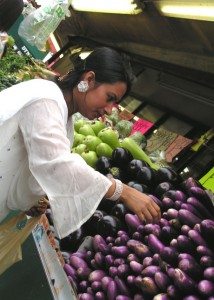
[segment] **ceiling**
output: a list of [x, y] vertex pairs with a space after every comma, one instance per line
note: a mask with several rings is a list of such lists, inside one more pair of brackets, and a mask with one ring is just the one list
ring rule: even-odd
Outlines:
[[[135, 73], [142, 72], [142, 70], [153, 70], [173, 76], [177, 76], [173, 79], [175, 83], [177, 78], [186, 79], [192, 83], [202, 85], [204, 89], [201, 93], [200, 104], [204, 106], [208, 102], [207, 110], [210, 114], [209, 122], [206, 121], [206, 110], [199, 120], [203, 123], [209, 125], [213, 124], [214, 102], [214, 22], [182, 19], [166, 17], [160, 14], [155, 5], [155, 1], [145, 1], [145, 8], [143, 12], [137, 15], [126, 15], [78, 12], [71, 9], [71, 16], [66, 18], [58, 27], [55, 33], [62, 48], [67, 42], [71, 50], [79, 47], [86, 48], [93, 48], [98, 45], [103, 45], [110, 46], [130, 54]], [[193, 85], [190, 89], [197, 90]], [[200, 105], [198, 115], [200, 115]]]

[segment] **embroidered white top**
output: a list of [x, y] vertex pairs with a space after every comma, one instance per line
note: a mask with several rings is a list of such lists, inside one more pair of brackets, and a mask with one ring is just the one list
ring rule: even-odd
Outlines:
[[70, 153], [71, 146], [73, 142], [73, 129], [72, 118], [68, 119], [68, 113], [66, 104], [61, 91], [56, 84], [50, 81], [41, 79], [34, 79], [13, 86], [5, 90], [0, 93], [0, 203], [0, 221], [4, 219], [10, 210], [26, 210], [36, 204], [40, 196], [45, 194], [48, 196], [53, 214], [54, 224], [59, 237], [63, 238], [81, 226], [93, 213], [111, 185], [112, 184], [110, 180], [86, 164], [86, 162], [77, 154]]

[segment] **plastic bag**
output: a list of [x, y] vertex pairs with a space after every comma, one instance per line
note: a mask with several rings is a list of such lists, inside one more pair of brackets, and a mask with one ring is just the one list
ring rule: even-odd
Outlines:
[[15, 263], [22, 260], [22, 253], [21, 246], [23, 242], [27, 239], [32, 230], [39, 221], [42, 216], [32, 218], [28, 218], [23, 212], [15, 216], [10, 219], [1, 225], [0, 226], [0, 275], [7, 269]]
[[18, 30], [18, 34], [23, 38], [29, 43], [34, 46], [36, 46], [39, 50], [44, 51], [45, 49], [46, 42], [50, 34], [57, 28], [59, 24], [66, 16], [70, 16], [69, 7], [69, 0], [50, 0], [45, 4], [44, 4], [39, 8], [34, 11], [27, 16], [21, 23]]

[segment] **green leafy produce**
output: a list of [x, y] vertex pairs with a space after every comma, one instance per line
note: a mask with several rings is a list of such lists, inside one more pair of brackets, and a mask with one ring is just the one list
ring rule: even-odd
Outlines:
[[119, 135], [120, 138], [124, 138], [130, 135], [132, 128], [133, 125], [130, 121], [126, 120], [121, 120], [115, 125], [115, 129], [118, 131]]
[[130, 138], [131, 138], [143, 149], [145, 149], [147, 145], [147, 141], [145, 136], [139, 131], [137, 131], [131, 135], [130, 134]]
[[119, 116], [118, 111], [117, 109], [112, 109], [112, 113], [111, 114], [107, 116], [109, 120], [110, 119], [112, 122], [112, 123], [114, 126], [121, 120]]

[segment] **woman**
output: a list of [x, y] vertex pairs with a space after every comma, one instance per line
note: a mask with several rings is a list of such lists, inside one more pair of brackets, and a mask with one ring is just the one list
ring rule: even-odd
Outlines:
[[21, 83], [4, 90], [0, 94], [1, 103], [0, 124], [0, 188], [1, 192], [0, 209], [0, 221], [4, 219], [10, 210], [20, 210], [24, 211], [35, 205], [41, 196], [47, 195], [53, 214], [54, 224], [59, 237], [63, 238], [78, 228], [93, 214], [103, 197], [107, 198], [113, 201], [120, 200], [143, 220], [151, 222], [160, 219], [160, 210], [150, 197], [114, 179], [110, 180], [92, 168], [77, 154], [71, 154], [70, 150], [73, 139], [73, 132], [72, 115], [77, 112], [91, 120], [100, 117], [106, 113], [110, 113], [115, 102], [119, 102], [129, 92], [131, 85], [131, 79], [120, 54], [109, 48], [102, 47], [93, 51], [85, 60], [78, 63], [73, 70], [61, 79], [58, 79], [56, 83], [41, 79], [36, 79]]

